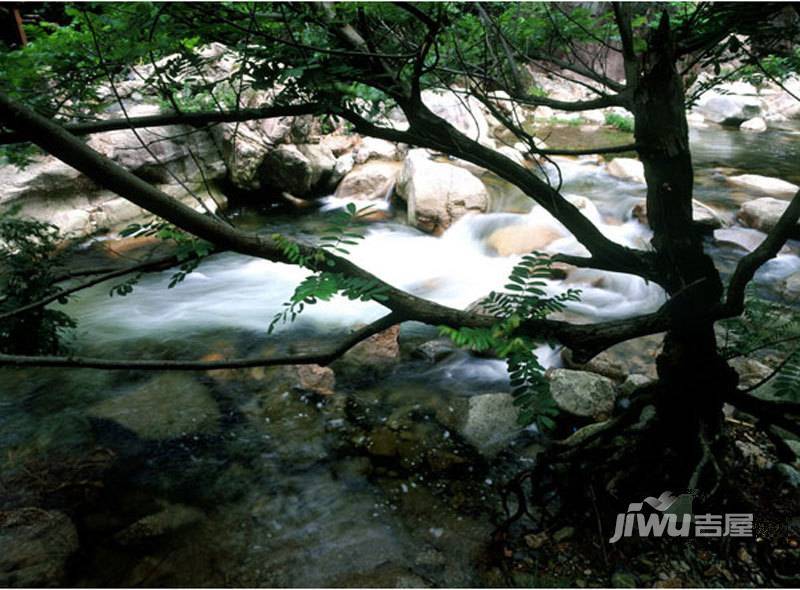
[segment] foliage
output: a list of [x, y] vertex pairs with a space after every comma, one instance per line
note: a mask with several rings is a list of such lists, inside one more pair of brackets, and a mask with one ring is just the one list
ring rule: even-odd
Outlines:
[[490, 328], [462, 328], [440, 327], [440, 332], [449, 337], [458, 345], [479, 352], [490, 351], [506, 359], [514, 401], [519, 408], [519, 423], [526, 426], [535, 422], [541, 431], [550, 430], [554, 425], [553, 417], [559, 413], [550, 393], [549, 383], [544, 374], [544, 370], [535, 354], [535, 344], [531, 339], [517, 334], [517, 329], [527, 320], [545, 319], [550, 314], [564, 310], [567, 302], [579, 300], [580, 290], [570, 289], [555, 296], [547, 296], [545, 280], [552, 277], [552, 260], [546, 254], [535, 252], [526, 256], [513, 268], [504, 292], [492, 292], [479, 304], [486, 312], [498, 318], [499, 322]]
[[783, 357], [785, 362], [776, 375], [773, 384], [773, 390], [778, 396], [800, 398], [800, 313], [795, 309], [759, 297], [753, 288], [748, 288], [744, 311], [741, 316], [722, 321], [723, 333], [720, 351], [725, 359], [751, 355], [757, 351], [768, 350]]
[[340, 255], [348, 255], [347, 246], [354, 246], [363, 238], [364, 216], [374, 206], [370, 205], [359, 209], [352, 202], [342, 210], [336, 211], [331, 217], [319, 240], [319, 248], [307, 255], [298, 243], [275, 233], [273, 238], [291, 262], [310, 269], [314, 272], [300, 283], [289, 300], [283, 304], [283, 310], [275, 315], [268, 328], [268, 333], [272, 333], [279, 324], [294, 321], [307, 305], [312, 305], [320, 301], [330, 301], [335, 295], [340, 294], [351, 300], [371, 301], [381, 301], [386, 299], [386, 286], [371, 279], [349, 276], [326, 269], [335, 266], [334, 260], [325, 254]]
[[[119, 233], [124, 237], [135, 235], [142, 236], [153, 236], [161, 240], [172, 242], [175, 247], [175, 256], [180, 263], [179, 270], [173, 274], [168, 284], [168, 288], [173, 288], [180, 283], [192, 272], [197, 269], [205, 257], [213, 253], [214, 247], [210, 242], [198, 238], [178, 228], [170, 223], [156, 220], [148, 224], [131, 224]], [[110, 295], [124, 296], [131, 293], [135, 285], [143, 274], [139, 273], [110, 288]]]
[[621, 131], [628, 133], [634, 133], [634, 121], [633, 117], [621, 115], [621, 114], [611, 112], [605, 115], [605, 124], [611, 126]]
[[[56, 272], [63, 261], [63, 251], [57, 247], [62, 238], [54, 225], [34, 220], [17, 217], [15, 210], [0, 215], [0, 287], [2, 294], [0, 301], [0, 313], [7, 313], [57, 293]], [[64, 331], [75, 326], [74, 321], [66, 314], [57, 310], [39, 307], [10, 317], [0, 322], [0, 351], [9, 354], [53, 354], [61, 351], [60, 337]], [[66, 297], [58, 299], [58, 303], [66, 303]]]

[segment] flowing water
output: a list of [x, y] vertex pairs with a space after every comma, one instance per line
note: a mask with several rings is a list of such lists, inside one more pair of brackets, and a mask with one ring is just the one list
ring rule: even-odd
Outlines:
[[[21, 488], [0, 490], [8, 507], [32, 501], [72, 506], [84, 548], [70, 565], [71, 582], [82, 585], [465, 585], [490, 583], [483, 554], [495, 521], [498, 483], [531, 460], [537, 449], [534, 433], [524, 433], [494, 460], [481, 455], [450, 429], [447, 414], [471, 395], [508, 390], [504, 362], [456, 351], [435, 362], [409, 355], [418, 344], [436, 337], [436, 329], [409, 322], [401, 330], [402, 362], [391, 364], [358, 357], [337, 363], [337, 395], [326, 397], [298, 393], [289, 374], [280, 369], [156, 375], [132, 371], [0, 370], [0, 445], [4, 474]], [[146, 275], [128, 297], [108, 297], [109, 284], [83, 292], [64, 308], [79, 322], [70, 344], [77, 354], [129, 358], [212, 358], [261, 355], [320, 347], [356, 325], [376, 319], [386, 311], [378, 304], [337, 299], [309, 307], [296, 321], [268, 337], [266, 328], [305, 274], [303, 269], [227, 253], [211, 257], [174, 289], [167, 289], [172, 271]], [[493, 204], [490, 213], [465, 217], [436, 238], [403, 224], [401, 211], [388, 220], [371, 223], [364, 239], [350, 251], [352, 260], [397, 287], [448, 306], [463, 308], [503, 285], [518, 256], [500, 256], [492, 235], [505, 227], [550, 236], [546, 252], [587, 253], [558, 223], [514, 189], [495, 179], [489, 181]], [[733, 169], [800, 181], [795, 165], [800, 145], [792, 131], [754, 135], [718, 129], [692, 130], [697, 177], [697, 199], [712, 206], [729, 223], [744, 195], [727, 187], [721, 177]], [[650, 231], [629, 213], [644, 196], [644, 186], [613, 179], [592, 159], [558, 160], [564, 193], [588, 198], [574, 200], [608, 237], [628, 246], [647, 247]], [[554, 293], [569, 287], [582, 289], [582, 297], [568, 312], [578, 321], [601, 321], [655, 310], [665, 299], [661, 289], [636, 277], [581, 269], [547, 286]], [[238, 224], [262, 232], [314, 233], [331, 210], [346, 204], [329, 197], [320, 211], [295, 217], [241, 213]], [[47, 473], [97, 464], [98, 448], [105, 454], [100, 464], [104, 488], [65, 496], [48, 488]], [[763, 288], [777, 298], [779, 281], [800, 268], [796, 243], [756, 277]], [[708, 239], [709, 249], [727, 273], [746, 250]], [[559, 351], [543, 345], [538, 352], [544, 365], [559, 365]]]

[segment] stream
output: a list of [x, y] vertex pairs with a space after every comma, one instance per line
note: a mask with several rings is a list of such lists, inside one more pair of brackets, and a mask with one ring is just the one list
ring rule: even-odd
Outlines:
[[[498, 584], [485, 560], [487, 542], [496, 523], [499, 485], [533, 460], [540, 447], [534, 431], [523, 432], [500, 454], [481, 454], [453, 429], [448, 417], [474, 395], [509, 391], [504, 361], [452, 350], [433, 361], [413, 354], [420, 344], [438, 337], [436, 328], [410, 322], [400, 329], [400, 361], [388, 362], [355, 356], [337, 361], [335, 396], [301, 394], [285, 369], [179, 373], [38, 369], [0, 370], [0, 459], [7, 482], [38, 480], [27, 488], [0, 488], [4, 504], [15, 508], [33, 500], [71, 505], [83, 547], [69, 565], [69, 582], [81, 586], [462, 586]], [[337, 298], [308, 307], [296, 320], [267, 335], [267, 326], [306, 274], [303, 269], [229, 253], [211, 256], [173, 290], [166, 287], [174, 271], [144, 275], [130, 295], [109, 297], [110, 283], [82, 292], [62, 308], [78, 321], [69, 343], [76, 354], [107, 357], [188, 359], [253, 356], [312, 349], [386, 313], [380, 305]], [[557, 222], [513, 188], [496, 179], [487, 181], [492, 197], [491, 213], [464, 217], [437, 238], [405, 225], [401, 211], [369, 224], [365, 238], [349, 252], [353, 261], [391, 284], [442, 304], [463, 309], [504, 284], [519, 255], [501, 256], [489, 238], [498, 230], [516, 226], [554, 236], [543, 250], [583, 255], [586, 251]], [[728, 187], [720, 176], [755, 172], [800, 184], [800, 144], [795, 131], [769, 131], [759, 135], [710, 127], [692, 130], [697, 198], [731, 225], [740, 202], [754, 197]], [[644, 194], [644, 186], [614, 179], [593, 159], [558, 159], [565, 195], [580, 195], [582, 211], [611, 239], [631, 247], [647, 247], [651, 231], [629, 214]], [[666, 300], [662, 289], [634, 276], [579, 269], [547, 286], [552, 293], [578, 287], [582, 297], [566, 312], [579, 322], [604, 321], [656, 310]], [[328, 197], [319, 211], [300, 215], [233, 212], [238, 225], [260, 232], [313, 233], [342, 202]], [[756, 275], [760, 291], [780, 299], [780, 281], [800, 269], [799, 243], [795, 242]], [[44, 490], [49, 472], [60, 474], [74, 465], [75, 473], [102, 472], [103, 489]], [[707, 246], [726, 276], [746, 250], [708, 237]], [[536, 352], [545, 366], [560, 366], [560, 351], [543, 344]]]

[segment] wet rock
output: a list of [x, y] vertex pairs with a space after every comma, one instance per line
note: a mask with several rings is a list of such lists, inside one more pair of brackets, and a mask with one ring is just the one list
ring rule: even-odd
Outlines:
[[293, 369], [297, 376], [297, 380], [296, 387], [304, 391], [315, 393], [321, 395], [333, 395], [335, 387], [335, 374], [333, 370], [329, 368], [314, 364], [293, 366]]
[[608, 416], [612, 412], [616, 398], [616, 393], [611, 380], [605, 377], [592, 373], [567, 369], [553, 369], [547, 373], [550, 383], [552, 397], [561, 410], [580, 417], [591, 417]]
[[574, 362], [571, 350], [564, 348], [561, 355], [565, 367], [572, 369], [594, 373], [601, 375], [620, 383], [626, 380], [628, 376], [628, 372], [622, 364], [616, 361], [611, 354], [604, 352], [599, 354], [594, 357], [587, 363], [581, 364]]
[[[764, 197], [743, 203], [738, 211], [737, 218], [744, 224], [749, 227], [765, 232], [769, 232], [777, 223], [783, 213], [789, 205], [789, 201], [768, 197]], [[796, 225], [792, 233], [796, 238], [800, 233], [800, 226]]]
[[787, 298], [794, 301], [800, 299], [800, 273], [794, 273], [785, 280], [782, 291]]
[[327, 183], [327, 187], [330, 191], [336, 189], [341, 181], [352, 171], [355, 165], [353, 154], [349, 153], [337, 157], [335, 161], [334, 168]]
[[411, 150], [405, 160], [396, 187], [397, 194], [407, 202], [409, 222], [422, 230], [436, 233], [442, 231], [467, 213], [487, 211], [489, 199], [488, 192], [482, 182], [468, 171], [451, 164], [431, 161], [425, 150]]
[[267, 153], [260, 166], [259, 172], [262, 183], [276, 190], [285, 191], [300, 197], [311, 195], [327, 182], [334, 170], [336, 161], [332, 152], [323, 146], [316, 144], [301, 144], [299, 145], [280, 145], [275, 149]]
[[0, 585], [7, 587], [63, 587], [66, 561], [79, 547], [78, 535], [75, 527], [67, 516], [57, 511], [47, 511], [37, 508], [23, 508], [15, 510], [0, 512]]
[[762, 193], [769, 196], [789, 198], [793, 196], [800, 188], [796, 185], [778, 178], [770, 177], [754, 174], [745, 174], [741, 175], [731, 176], [726, 179], [728, 184], [737, 187]]
[[761, 117], [755, 117], [755, 118], [747, 120], [742, 123], [739, 128], [744, 131], [760, 133], [766, 131], [767, 127], [766, 121]]
[[88, 412], [90, 416], [115, 421], [144, 439], [153, 440], [169, 439], [196, 433], [214, 434], [218, 429], [219, 409], [207, 388], [188, 375], [180, 373], [165, 373], [154, 378], [130, 392], [107, 399], [92, 406]]
[[400, 162], [382, 161], [370, 161], [354, 167], [344, 178], [338, 186], [335, 195], [340, 198], [349, 198], [369, 200], [384, 200], [397, 179], [401, 166]]
[[652, 378], [642, 374], [634, 373], [627, 376], [624, 382], [619, 387], [620, 394], [624, 396], [629, 396], [638, 389], [654, 382]]
[[610, 176], [624, 180], [644, 184], [645, 182], [644, 169], [643, 165], [639, 160], [631, 158], [614, 158], [607, 164], [607, 171]]
[[172, 504], [164, 502], [158, 512], [146, 516], [136, 521], [115, 535], [115, 540], [123, 545], [139, 544], [149, 542], [159, 537], [173, 533], [202, 521], [205, 515], [198, 509], [180, 504]]
[[432, 363], [438, 362], [446, 358], [458, 349], [450, 339], [436, 339], [424, 343], [416, 348], [412, 354], [415, 358], [420, 358]]
[[494, 231], [488, 238], [486, 242], [487, 246], [492, 249], [500, 256], [508, 256], [518, 254], [526, 254], [546, 247], [556, 240], [565, 237], [563, 233], [554, 228], [545, 226], [535, 226], [528, 224], [520, 224], [500, 228]]
[[[730, 245], [738, 247], [751, 252], [759, 246], [766, 236], [763, 232], [751, 228], [735, 227], [721, 229], [714, 231], [714, 240], [719, 245]], [[784, 247], [781, 252], [788, 252], [788, 248]]]

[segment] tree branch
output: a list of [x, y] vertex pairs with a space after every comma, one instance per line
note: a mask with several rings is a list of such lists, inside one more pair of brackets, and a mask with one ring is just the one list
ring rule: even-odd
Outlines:
[[752, 279], [758, 269], [765, 263], [776, 256], [789, 238], [795, 228], [800, 217], [800, 191], [798, 191], [780, 218], [777, 223], [758, 247], [739, 261], [730, 280], [726, 302], [726, 306], [730, 308], [732, 314], [738, 315], [744, 310], [744, 299], [746, 286]]
[[[323, 103], [306, 103], [293, 105], [279, 105], [230, 111], [212, 111], [185, 113], [167, 113], [148, 116], [124, 118], [63, 125], [62, 128], [72, 134], [78, 136], [111, 131], [175, 125], [186, 125], [194, 127], [200, 127], [215, 123], [236, 122], [279, 117], [321, 114], [325, 111]], [[29, 133], [21, 131], [0, 133], [0, 145], [31, 141]]]
[[54, 356], [31, 356], [0, 354], [0, 366], [21, 367], [50, 367], [71, 368], [158, 371], [205, 371], [287, 365], [312, 364], [327, 365], [341, 356], [358, 343], [402, 321], [398, 314], [390, 313], [378, 320], [352, 333], [330, 350], [306, 354], [279, 356], [263, 358], [252, 358], [230, 359], [215, 361], [165, 360], [133, 360], [111, 359], [71, 356], [62, 357]]

